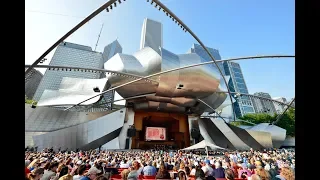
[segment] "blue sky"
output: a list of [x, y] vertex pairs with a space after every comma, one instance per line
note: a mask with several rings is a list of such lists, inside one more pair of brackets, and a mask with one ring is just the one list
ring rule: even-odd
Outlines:
[[[248, 0], [239, 1], [207, 0], [200, 1], [192, 0], [161, 0], [171, 10], [199, 37], [206, 46], [218, 49], [223, 59], [243, 56], [280, 54], [295, 55], [295, 29], [294, 25], [295, 19], [295, 5], [293, 0], [266, 0], [262, 1]], [[105, 24], [96, 51], [102, 51], [104, 46], [117, 38], [122, 46], [124, 53], [132, 54], [139, 49], [141, 31], [143, 19], [147, 17], [163, 23], [164, 48], [178, 54], [186, 52], [196, 41], [191, 35], [185, 33], [162, 12], [156, 9], [144, 0], [127, 0], [108, 13], [104, 11], [69, 37], [66, 41], [90, 46], [94, 49], [101, 26]], [[101, 0], [57, 0], [53, 1], [45, 0], [26, 0], [25, 5], [25, 38], [26, 64], [31, 64], [50, 46], [85, 17], [107, 1]], [[273, 97], [286, 97], [288, 101], [295, 96], [295, 68], [294, 57], [284, 59], [271, 59], [238, 61], [242, 69], [248, 89], [251, 94], [258, 92], [268, 92]], [[50, 60], [53, 54], [51, 53], [46, 57]]]

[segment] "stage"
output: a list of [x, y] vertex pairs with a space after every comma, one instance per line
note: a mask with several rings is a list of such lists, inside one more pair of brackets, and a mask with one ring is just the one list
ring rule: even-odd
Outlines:
[[[188, 119], [187, 115], [174, 113], [147, 112], [143, 111], [136, 111], [134, 117], [134, 123], [133, 125], [136, 130], [136, 134], [132, 139], [131, 149], [153, 149], [157, 147], [165, 146], [165, 148], [176, 149], [181, 149], [190, 146], [190, 135], [189, 128]], [[149, 136], [148, 131], [152, 132], [153, 130], [157, 132]], [[158, 138], [154, 136], [159, 136]]]

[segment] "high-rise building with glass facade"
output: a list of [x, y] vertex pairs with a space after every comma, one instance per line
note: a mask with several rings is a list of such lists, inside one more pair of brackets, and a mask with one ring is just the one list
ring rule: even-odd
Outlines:
[[[242, 93], [249, 94], [243, 75], [241, 68], [239, 64], [234, 62], [224, 61], [223, 64], [225, 72], [225, 75], [230, 76], [230, 78], [228, 84], [229, 88], [231, 92], [237, 92]], [[240, 117], [246, 114], [251, 113], [255, 113], [255, 112], [251, 98], [247, 96], [238, 96], [240, 97], [235, 97], [236, 101], [233, 106], [235, 111], [236, 117]]]
[[149, 47], [156, 51], [159, 54], [161, 54], [160, 49], [161, 48], [163, 47], [163, 32], [162, 23], [146, 18], [143, 23], [141, 34], [140, 49], [142, 49], [145, 47]]
[[103, 59], [103, 63], [104, 63], [116, 54], [118, 53], [122, 53], [122, 48], [120, 44], [116, 39], [115, 41], [114, 41], [106, 46], [105, 46], [104, 50], [102, 54]]
[[[208, 54], [202, 46], [197, 44], [193, 44], [192, 48], [186, 53], [195, 53], [197, 54], [205, 60], [208, 61], [212, 61], [212, 60]], [[208, 50], [212, 55], [215, 60], [221, 60], [221, 57], [219, 51], [216, 49], [211, 48], [207, 47], [206, 47]], [[223, 74], [224, 76], [225, 74], [223, 64], [222, 62], [219, 62], [217, 63]]]
[[[72, 43], [66, 42], [59, 44], [49, 64], [50, 65], [71, 66], [91, 68], [103, 68], [103, 64], [111, 57], [118, 53], [122, 53], [122, 48], [117, 40], [115, 40], [104, 48], [104, 53], [93, 51], [91, 47]], [[87, 72], [77, 71], [59, 71], [47, 70], [44, 75], [35, 94], [33, 99], [37, 101], [39, 100], [45, 90], [45, 89], [54, 90], [58, 90], [62, 81], [63, 77], [69, 77], [89, 79], [98, 79], [106, 76], [102, 73]], [[114, 94], [111, 91], [109, 95]], [[108, 97], [107, 93], [104, 95]]]
[[[256, 98], [252, 98], [253, 105], [256, 113], [268, 113], [269, 115], [273, 115], [277, 112], [276, 111], [273, 101], [262, 99]], [[269, 93], [261, 92], [255, 92], [254, 95], [266, 98], [271, 99], [271, 97]]]
[[[28, 99], [33, 99], [33, 97], [43, 76], [43, 74], [37, 70], [33, 68], [26, 76], [25, 79], [25, 94]], [[28, 68], [24, 69], [27, 70], [27, 69]]]
[[[280, 104], [276, 102], [273, 103], [277, 114], [280, 114], [285, 110], [286, 106], [282, 104]], [[274, 97], [276, 98], [271, 98], [278, 101], [279, 101], [283, 103], [287, 103], [287, 102], [286, 98], [282, 97]]]
[[[63, 42], [59, 44], [49, 64], [49, 65], [72, 66], [91, 68], [102, 68], [103, 66], [102, 53], [98, 52], [92, 51], [91, 47], [67, 42]], [[45, 89], [58, 90], [60, 86], [61, 81], [63, 77], [71, 77], [80, 78], [95, 79], [100, 78], [100, 74], [91, 72], [71, 71], [64, 71], [46, 70], [37, 90], [34, 97], [34, 100], [37, 101], [40, 99]]]

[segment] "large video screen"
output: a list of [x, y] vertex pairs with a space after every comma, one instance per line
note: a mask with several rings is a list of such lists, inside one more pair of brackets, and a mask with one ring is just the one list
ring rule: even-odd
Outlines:
[[145, 137], [146, 141], [163, 141], [167, 140], [166, 129], [167, 128], [159, 127], [146, 127], [146, 132]]

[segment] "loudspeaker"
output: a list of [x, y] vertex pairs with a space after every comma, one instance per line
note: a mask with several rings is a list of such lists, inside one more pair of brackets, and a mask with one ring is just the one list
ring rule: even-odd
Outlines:
[[134, 137], [136, 134], [136, 129], [134, 128], [129, 128], [127, 132], [127, 137]]
[[199, 139], [200, 137], [200, 131], [198, 129], [192, 128], [191, 131], [191, 137], [194, 139]]
[[129, 145], [130, 139], [128, 138], [126, 138], [125, 147], [125, 149], [129, 149]]

